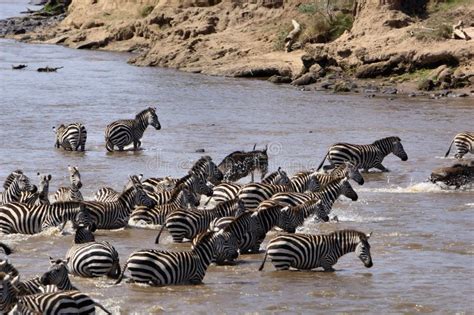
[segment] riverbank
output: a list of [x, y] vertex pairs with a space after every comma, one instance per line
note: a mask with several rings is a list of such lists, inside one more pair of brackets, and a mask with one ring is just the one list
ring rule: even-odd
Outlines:
[[[364, 92], [368, 94], [390, 94], [427, 95], [432, 97], [455, 96], [471, 96], [474, 79], [474, 40], [456, 40], [432, 35], [438, 31], [426, 31], [434, 23], [451, 23], [463, 20], [466, 27], [470, 27], [474, 16], [474, 4], [460, 0], [458, 5], [436, 11], [422, 18], [385, 6], [374, 5], [375, 1], [366, 1], [366, 5], [356, 10], [352, 28], [334, 41], [327, 43], [312, 43], [319, 38], [313, 29], [313, 20], [317, 13], [309, 6], [298, 1], [268, 1], [240, 2], [156, 0], [142, 1], [138, 4], [123, 0], [97, 1], [73, 0], [64, 19], [54, 25], [49, 24], [32, 32], [12, 33], [7, 36], [26, 41], [59, 44], [78, 49], [96, 49], [132, 52], [136, 55], [128, 61], [136, 66], [155, 66], [176, 68], [182, 71], [224, 76], [269, 78], [273, 83], [292, 84], [306, 90], [328, 90], [336, 92]], [[284, 40], [292, 28], [292, 20], [300, 21], [302, 29], [290, 52], [284, 50]]]

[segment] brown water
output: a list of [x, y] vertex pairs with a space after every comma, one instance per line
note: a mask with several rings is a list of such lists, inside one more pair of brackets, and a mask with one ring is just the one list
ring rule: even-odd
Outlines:
[[[270, 170], [281, 166], [290, 173], [317, 166], [332, 142], [369, 143], [384, 136], [399, 135], [410, 158], [406, 163], [391, 155], [383, 162], [392, 172], [367, 175], [365, 186], [354, 186], [359, 195], [357, 203], [344, 199], [336, 203], [333, 210], [342, 222], [325, 224], [307, 223], [300, 232], [316, 233], [351, 228], [373, 233], [371, 240], [374, 267], [367, 270], [353, 253], [345, 256], [336, 264], [336, 273], [310, 272], [275, 272], [269, 262], [262, 273], [257, 271], [263, 255], [245, 255], [236, 266], [210, 266], [203, 285], [154, 288], [123, 283], [115, 287], [112, 280], [73, 278], [74, 284], [100, 301], [115, 313], [197, 312], [222, 313], [316, 313], [473, 313], [474, 305], [474, 193], [472, 189], [458, 191], [445, 190], [426, 182], [431, 169], [454, 162], [442, 158], [454, 134], [472, 128], [474, 105], [472, 99], [450, 99], [436, 100], [397, 98], [367, 98], [357, 95], [336, 95], [299, 91], [287, 86], [276, 86], [266, 82], [203, 76], [162, 69], [134, 67], [126, 64], [127, 54], [72, 50], [58, 46], [21, 44], [10, 40], [0, 40], [0, 134], [2, 141], [0, 156], [0, 179], [16, 168], [22, 168], [32, 179], [38, 171], [53, 174], [51, 191], [68, 183], [67, 164], [79, 166], [84, 184], [83, 193], [89, 199], [100, 186], [107, 185], [121, 189], [129, 174], [143, 173], [147, 176], [181, 176], [200, 155], [194, 150], [202, 148], [218, 162], [230, 151], [269, 145]], [[44, 272], [48, 267], [48, 256], [63, 257], [72, 242], [72, 236], [50, 230], [34, 236], [8, 235], [1, 238], [17, 249], [10, 259], [26, 278]], [[157, 105], [162, 131], [148, 130], [143, 140], [144, 151], [106, 155], [103, 136], [105, 125], [116, 119], [129, 117], [149, 105]], [[128, 228], [124, 230], [97, 232], [97, 238], [115, 244], [123, 264], [133, 250], [152, 247], [156, 230]], [[60, 123], [82, 121], [88, 129], [87, 153], [67, 153], [53, 148], [54, 136], [51, 127]], [[173, 245], [167, 233], [159, 247], [187, 250], [190, 244]], [[23, 9], [24, 5], [2, 0], [3, 13]], [[35, 68], [46, 65], [65, 67], [56, 73], [36, 73]], [[24, 71], [11, 71], [11, 64], [26, 63], [30, 66]]]

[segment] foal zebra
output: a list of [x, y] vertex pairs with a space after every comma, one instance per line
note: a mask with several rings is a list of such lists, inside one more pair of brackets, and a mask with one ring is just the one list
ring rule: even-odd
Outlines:
[[340, 230], [329, 234], [321, 235], [300, 234], [282, 235], [276, 237], [268, 243], [265, 256], [259, 270], [263, 269], [267, 257], [270, 259], [277, 270], [288, 270], [290, 267], [302, 270], [310, 270], [316, 268], [321, 267], [326, 271], [335, 271], [332, 266], [335, 265], [340, 257], [350, 252], [356, 252], [357, 257], [363, 262], [365, 267], [369, 268], [373, 266], [368, 240], [372, 234], [365, 234], [361, 232], [353, 230]]
[[105, 133], [106, 149], [110, 152], [114, 151], [114, 147], [118, 147], [119, 151], [123, 151], [125, 146], [133, 143], [134, 150], [138, 150], [141, 145], [141, 138], [149, 124], [157, 130], [161, 129], [156, 112], [156, 108], [150, 107], [135, 115], [135, 119], [119, 120], [113, 122], [106, 127]]
[[283, 192], [298, 192], [302, 193], [305, 191], [315, 191], [319, 189], [319, 182], [314, 174], [297, 173], [291, 178], [289, 186], [281, 185], [274, 185], [257, 183], [245, 185], [239, 192], [238, 196], [244, 203], [244, 205], [247, 210], [251, 210], [257, 208], [262, 201], [269, 199], [275, 194]]
[[[38, 187], [31, 185], [29, 178], [25, 175], [21, 173], [12, 173], [11, 179], [9, 184], [6, 182], [4, 186], [8, 185], [4, 192], [0, 192], [0, 205], [7, 204], [11, 202], [15, 202], [20, 200], [22, 192], [30, 192], [35, 193]], [[9, 180], [9, 178], [6, 179]]]
[[20, 198], [19, 202], [28, 204], [32, 205], [49, 204], [49, 198], [48, 200], [49, 190], [49, 183], [52, 177], [49, 173], [49, 175], [40, 174], [39, 171], [37, 174], [39, 178], [38, 191], [34, 193], [30, 192], [22, 192]]
[[245, 177], [250, 173], [251, 175], [251, 182], [254, 182], [254, 174], [255, 170], [259, 170], [261, 174], [261, 179], [263, 179], [268, 170], [268, 160], [267, 147], [263, 150], [255, 150], [256, 144], [251, 152], [240, 151], [236, 151], [226, 156], [218, 166], [220, 171], [224, 174], [224, 180], [227, 182], [233, 182]]
[[168, 216], [155, 241], [156, 245], [159, 241], [159, 238], [164, 227], [166, 227], [171, 235], [174, 242], [182, 242], [184, 238], [191, 240], [199, 234], [206, 231], [209, 226], [210, 222], [216, 218], [228, 216], [237, 216], [243, 213], [245, 209], [242, 202], [238, 199], [234, 199], [229, 201], [223, 202], [217, 205], [212, 209], [208, 209], [202, 210], [198, 209], [180, 210], [179, 209], [173, 212]]
[[449, 154], [453, 143], [455, 144], [457, 152], [455, 155], [456, 160], [457, 159], [462, 159], [465, 154], [469, 153], [474, 154], [474, 132], [463, 132], [457, 134], [452, 141], [445, 155], [445, 159]]
[[181, 284], [185, 283], [194, 284], [200, 284], [204, 278], [207, 268], [215, 258], [218, 252], [228, 252], [225, 244], [220, 232], [207, 232], [198, 236], [194, 241], [194, 245], [191, 251], [181, 252], [175, 252], [152, 249], [145, 249], [133, 252], [129, 257], [124, 267], [121, 275], [116, 284], [122, 281], [124, 274], [127, 269], [130, 271], [130, 279], [135, 282], [156, 285], [160, 285]]
[[53, 126], [53, 130], [55, 133], [56, 140], [55, 145], [56, 148], [62, 148], [69, 151], [84, 151], [87, 138], [87, 132], [85, 126], [80, 123], [73, 123], [66, 126], [67, 125], [62, 124], [56, 128]]
[[216, 164], [212, 160], [211, 156], [203, 156], [197, 161], [196, 161], [188, 172], [190, 174], [194, 174], [199, 177], [210, 182], [214, 185], [219, 184], [223, 179], [223, 175]]
[[367, 172], [372, 168], [378, 169], [384, 172], [389, 171], [382, 164], [383, 159], [389, 154], [392, 153], [398, 157], [403, 161], [407, 161], [408, 157], [404, 149], [400, 137], [387, 137], [376, 141], [371, 144], [365, 145], [358, 145], [346, 143], [337, 143], [332, 145], [329, 149], [323, 160], [319, 166], [318, 170], [322, 167], [327, 157], [330, 164], [327, 168], [333, 168], [337, 165], [341, 164], [345, 161], [348, 161]]
[[81, 192], [79, 191], [82, 186], [81, 177], [78, 167], [72, 166], [68, 166], [69, 177], [70, 181], [70, 187], [60, 187], [53, 196], [53, 200], [56, 202], [73, 201], [80, 201], [84, 200]]

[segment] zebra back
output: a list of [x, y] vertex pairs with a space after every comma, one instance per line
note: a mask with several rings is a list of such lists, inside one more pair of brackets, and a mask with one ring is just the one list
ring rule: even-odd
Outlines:
[[17, 169], [8, 175], [4, 182], [3, 186], [4, 190], [7, 190], [11, 184], [15, 179], [17, 176], [18, 175], [23, 174], [23, 171], [19, 169]]
[[55, 147], [58, 148], [62, 147], [63, 149], [73, 151], [85, 151], [85, 145], [87, 138], [87, 131], [84, 125], [80, 123], [74, 123], [67, 125], [62, 124], [56, 128], [53, 126], [53, 130], [56, 136], [56, 140]]
[[445, 155], [445, 158], [449, 155], [451, 148], [454, 142], [457, 152], [454, 157], [461, 160], [465, 154], [470, 153], [474, 154], [474, 132], [469, 132], [465, 131], [467, 132], [463, 132], [456, 134], [456, 135], [453, 139]]

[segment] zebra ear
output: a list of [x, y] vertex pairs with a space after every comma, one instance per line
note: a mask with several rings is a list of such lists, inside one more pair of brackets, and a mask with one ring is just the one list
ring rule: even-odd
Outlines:
[[372, 231], [366, 235], [366, 236], [368, 240], [371, 236], [373, 232]]
[[40, 176], [40, 172], [37, 172], [37, 176]]
[[52, 178], [52, 175], [50, 174], [48, 174], [47, 178], [49, 182]]
[[50, 264], [53, 265], [55, 264], [56, 260], [54, 259], [50, 256], [49, 255]]
[[69, 257], [64, 261], [65, 263], [66, 266], [69, 262], [70, 260], [70, 257]]
[[257, 144], [255, 143], [253, 147], [252, 151], [255, 151], [256, 147]]

